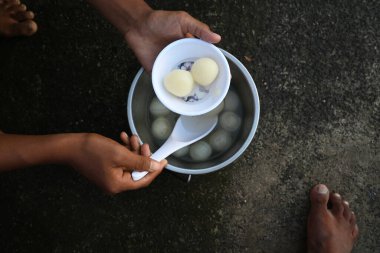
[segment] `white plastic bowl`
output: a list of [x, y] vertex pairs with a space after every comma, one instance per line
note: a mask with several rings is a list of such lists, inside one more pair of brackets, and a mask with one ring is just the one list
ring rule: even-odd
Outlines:
[[[198, 39], [190, 38], [186, 38], [173, 42], [163, 49], [157, 57], [153, 66], [152, 75], [152, 81], [154, 90], [159, 100], [170, 110], [176, 113], [189, 116], [194, 116], [204, 114], [216, 108], [224, 99], [229, 89], [231, 78], [230, 69], [226, 58], [218, 48], [211, 44]], [[164, 77], [173, 70], [178, 68], [179, 64], [186, 61], [193, 61], [204, 56], [212, 59], [217, 63], [219, 70], [218, 76], [210, 86], [208, 87], [209, 91], [203, 98], [198, 101], [189, 102], [168, 92], [164, 86]]]

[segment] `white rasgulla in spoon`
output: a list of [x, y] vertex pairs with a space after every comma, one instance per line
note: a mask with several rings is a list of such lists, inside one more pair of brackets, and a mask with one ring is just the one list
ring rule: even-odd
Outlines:
[[224, 129], [232, 132], [238, 130], [241, 124], [241, 119], [236, 113], [228, 111], [225, 112], [224, 111], [220, 117], [220, 126]]
[[163, 105], [160, 100], [156, 97], [154, 97], [151, 102], [150, 105], [149, 109], [151, 114], [156, 117], [160, 116], [164, 116], [169, 114], [170, 112], [170, 110]]
[[153, 121], [152, 126], [152, 133], [154, 137], [160, 140], [164, 140], [168, 138], [173, 128], [173, 127], [169, 120], [163, 117], [160, 117]]
[[191, 73], [196, 83], [201, 84], [199, 85], [207, 86], [211, 84], [216, 78], [218, 74], [219, 70], [217, 63], [212, 59], [210, 58], [201, 58], [197, 60], [196, 60], [193, 65], [191, 71]]
[[204, 161], [211, 156], [212, 152], [212, 148], [211, 147], [207, 142], [203, 141], [200, 141], [190, 146], [190, 157], [195, 161]]
[[185, 70], [175, 69], [165, 76], [164, 81], [164, 85], [168, 92], [169, 92], [176, 96], [181, 97], [189, 95], [192, 90], [193, 90], [194, 86], [194, 81], [192, 76], [191, 73]]
[[231, 146], [232, 142], [232, 138], [230, 134], [226, 131], [222, 129], [219, 129], [210, 136], [209, 141], [210, 144], [212, 148], [216, 151], [223, 151], [227, 149]]

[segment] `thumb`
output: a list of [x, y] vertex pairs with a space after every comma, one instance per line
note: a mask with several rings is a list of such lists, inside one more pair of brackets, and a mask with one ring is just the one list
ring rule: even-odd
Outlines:
[[133, 153], [129, 153], [128, 160], [126, 163], [127, 165], [127, 169], [141, 171], [146, 171], [153, 172], [162, 170], [166, 165], [167, 161], [165, 160], [158, 162], [149, 158], [145, 156], [139, 155]]
[[202, 22], [194, 18], [190, 15], [186, 14], [184, 18], [182, 18], [180, 23], [181, 25], [182, 30], [184, 34], [189, 33], [207, 42], [212, 43], [217, 43], [221, 40], [221, 36], [220, 35], [215, 33], [210, 30], [209, 26]]

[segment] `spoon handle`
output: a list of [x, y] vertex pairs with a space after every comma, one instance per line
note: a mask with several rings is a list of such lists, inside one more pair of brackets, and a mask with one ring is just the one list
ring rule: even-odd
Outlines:
[[[154, 160], [159, 162], [164, 159], [166, 158], [173, 153], [186, 145], [186, 143], [182, 142], [176, 140], [170, 136], [166, 142], [154, 153], [149, 157]], [[142, 178], [147, 174], [148, 174], [148, 171], [133, 171], [132, 173], [132, 177], [134, 181], [140, 180]]]

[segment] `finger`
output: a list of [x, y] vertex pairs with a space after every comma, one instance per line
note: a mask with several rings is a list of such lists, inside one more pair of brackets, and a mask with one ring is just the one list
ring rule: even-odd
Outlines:
[[180, 18], [180, 23], [184, 33], [185, 34], [189, 33], [205, 41], [212, 43], [217, 43], [221, 40], [221, 36], [211, 31], [208, 25], [205, 24], [194, 18], [188, 14], [183, 12], [181, 20]]
[[130, 172], [125, 171], [123, 175], [121, 185], [122, 183], [122, 189], [123, 191], [128, 190], [134, 190], [142, 188], [149, 186], [152, 182], [162, 171], [165, 166], [166, 166], [167, 162], [168, 161], [164, 160], [159, 163], [161, 168], [162, 169], [158, 170], [149, 173], [141, 179], [137, 181], [133, 180]]
[[190, 33], [186, 33], [185, 36], [187, 38], [194, 38], [194, 36]]
[[151, 156], [151, 152], [148, 144], [143, 144], [141, 147], [141, 155], [149, 157]]
[[159, 170], [160, 168], [159, 163], [145, 156], [139, 155], [129, 151], [129, 153], [126, 158], [128, 160], [124, 161], [125, 166], [125, 170], [130, 171], [134, 170], [141, 171], [152, 171]]
[[138, 154], [140, 154], [140, 150], [141, 146], [138, 138], [136, 135], [132, 135], [130, 139], [131, 150]]
[[128, 149], [131, 149], [130, 142], [129, 138], [126, 132], [124, 131], [123, 130], [120, 134], [120, 138], [121, 140]]

